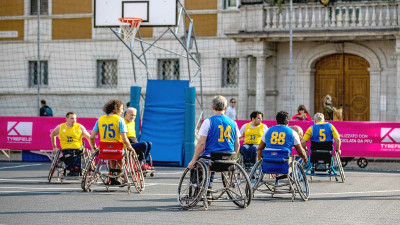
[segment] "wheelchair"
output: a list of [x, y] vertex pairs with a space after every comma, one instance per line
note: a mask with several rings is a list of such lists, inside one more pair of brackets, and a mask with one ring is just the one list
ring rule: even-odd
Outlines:
[[[185, 169], [180, 179], [178, 187], [178, 202], [183, 209], [189, 209], [194, 208], [200, 201], [204, 201], [202, 206], [207, 210], [212, 201], [233, 201], [233, 203], [241, 208], [245, 208], [250, 205], [253, 195], [250, 180], [245, 170], [237, 162], [235, 152], [212, 152], [210, 158], [200, 158], [196, 163], [193, 169]], [[215, 177], [215, 173], [220, 173], [221, 177], [217, 179]], [[217, 189], [212, 189], [211, 185], [220, 187]]]
[[[115, 142], [100, 142], [99, 148], [93, 153], [86, 164], [84, 174], [82, 179], [81, 188], [86, 192], [90, 192], [92, 189], [92, 185], [104, 185], [107, 191], [109, 191], [110, 186], [124, 187], [128, 187], [128, 193], [131, 193], [131, 186], [134, 186], [136, 190], [140, 193], [145, 190], [145, 182], [141, 167], [136, 152], [123, 149], [123, 143]], [[110, 160], [122, 160], [122, 169], [110, 168]], [[116, 179], [121, 179], [123, 182], [119, 185], [114, 185], [112, 181]]]
[[291, 200], [294, 202], [297, 192], [304, 201], [308, 200], [310, 192], [308, 181], [302, 165], [302, 160], [296, 160], [294, 156], [290, 156], [290, 150], [262, 150], [263, 159], [256, 162], [249, 175], [253, 186], [253, 194], [257, 191], [268, 194], [272, 197], [276, 194], [291, 194]]
[[[63, 181], [71, 178], [72, 180], [75, 176], [67, 176], [67, 172], [70, 170], [67, 167], [67, 161], [72, 160], [79, 155], [72, 155], [70, 156], [64, 155], [63, 156], [61, 148], [60, 150], [59, 148], [53, 157], [51, 165], [48, 176], [48, 181], [51, 182], [53, 178], [57, 178], [57, 181], [63, 183]], [[80, 178], [84, 172], [84, 168], [86, 163], [90, 157], [91, 153], [90, 149], [84, 148], [82, 148], [82, 152], [80, 153], [81, 157], [81, 170], [79, 174]]]
[[323, 150], [319, 149], [313, 150], [312, 148], [309, 158], [309, 162], [307, 163], [305, 171], [308, 176], [309, 174], [311, 181], [314, 176], [319, 177], [329, 177], [331, 181], [333, 176], [338, 183], [339, 181], [339, 176], [342, 183], [346, 182], [345, 181], [345, 176], [342, 162], [338, 152], [335, 151], [335, 155], [331, 155], [333, 150]]

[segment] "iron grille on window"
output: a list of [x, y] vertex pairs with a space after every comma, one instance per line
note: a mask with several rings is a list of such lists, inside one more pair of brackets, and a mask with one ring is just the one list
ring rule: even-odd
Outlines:
[[29, 61], [29, 87], [37, 87], [39, 79], [40, 79], [40, 83], [41, 86], [48, 86], [48, 62], [46, 61], [40, 61], [40, 78], [39, 77], [37, 62], [38, 61]]
[[117, 66], [117, 60], [97, 60], [97, 87], [116, 87], [118, 83]]
[[222, 83], [223, 87], [237, 87], [238, 81], [238, 62], [239, 62], [238, 58], [225, 58], [227, 59], [223, 59], [223, 75], [222, 77], [223, 81]]
[[[48, 0], [40, 0], [40, 15], [48, 15]], [[31, 0], [31, 15], [37, 15], [38, 7], [37, 3], [39, 2], [36, 0]]]
[[158, 62], [158, 66], [159, 70], [158, 75], [159, 73], [159, 78], [163, 80], [179, 80], [180, 78], [180, 70], [179, 59], [159, 59]]
[[234, 9], [238, 8], [239, 4], [240, 6], [240, 1], [238, 0], [225, 0], [225, 9]]

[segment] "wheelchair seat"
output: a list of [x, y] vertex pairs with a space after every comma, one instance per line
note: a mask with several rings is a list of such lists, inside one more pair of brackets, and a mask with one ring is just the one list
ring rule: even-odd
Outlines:
[[233, 167], [236, 163], [236, 153], [234, 152], [211, 152], [211, 156], [210, 154], [211, 159], [210, 166], [210, 170], [216, 172], [231, 171], [235, 168]]
[[262, 151], [263, 158], [262, 163], [262, 172], [265, 173], [284, 174], [288, 174], [289, 170], [289, 162], [290, 150], [268, 150], [266, 149]]
[[119, 160], [123, 159], [123, 143], [121, 142], [100, 142], [99, 148], [100, 150], [100, 156], [99, 154], [100, 159], [107, 160]]

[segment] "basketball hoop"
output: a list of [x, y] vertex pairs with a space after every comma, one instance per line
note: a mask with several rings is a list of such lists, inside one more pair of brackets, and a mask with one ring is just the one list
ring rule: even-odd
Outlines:
[[142, 18], [128, 17], [121, 17], [120, 19], [119, 17], [121, 31], [122, 35], [122, 37], [125, 41], [133, 43], [135, 36], [139, 28], [142, 21], [143, 21]]

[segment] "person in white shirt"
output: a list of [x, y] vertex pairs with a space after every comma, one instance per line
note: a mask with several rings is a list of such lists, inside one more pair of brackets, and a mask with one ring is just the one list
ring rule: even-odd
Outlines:
[[235, 98], [231, 98], [230, 100], [230, 104], [227, 108], [225, 114], [225, 115], [233, 120], [236, 120], [237, 118], [235, 106], [236, 104], [236, 100]]
[[258, 146], [261, 142], [261, 138], [265, 132], [267, 132], [268, 128], [265, 124], [261, 123], [263, 118], [263, 113], [258, 111], [253, 111], [250, 115], [251, 122], [245, 124], [241, 127], [240, 131], [241, 137], [244, 137], [244, 143], [240, 148], [240, 152], [245, 164], [250, 166], [256, 162], [256, 158]]

